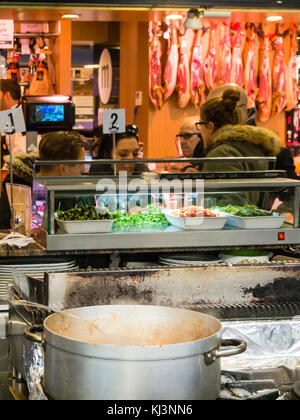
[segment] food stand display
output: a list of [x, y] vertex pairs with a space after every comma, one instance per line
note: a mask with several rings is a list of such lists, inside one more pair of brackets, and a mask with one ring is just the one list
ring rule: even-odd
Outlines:
[[[299, 227], [300, 181], [286, 179], [280, 171], [268, 171], [262, 174], [241, 174], [223, 174], [221, 179], [219, 174], [178, 174], [159, 174], [150, 180], [147, 172], [144, 177], [134, 178], [134, 182], [129, 178], [125, 184], [116, 177], [111, 176], [100, 178], [96, 176], [86, 176], [71, 178], [62, 177], [56, 178], [36, 177], [34, 181], [33, 204], [33, 215], [37, 229], [36, 238], [48, 251], [95, 250], [106, 252], [127, 252], [131, 250], [135, 252], [188, 249], [222, 249], [226, 247], [279, 247], [299, 244], [300, 231]], [[237, 224], [234, 228], [230, 220], [215, 229], [216, 225], [212, 223], [205, 225], [201, 222], [192, 228], [181, 228], [169, 218], [165, 225], [152, 225], [150, 230], [141, 224], [138, 230], [117, 228], [110, 229], [111, 225], [107, 229], [91, 234], [95, 229], [89, 222], [70, 225], [70, 230], [66, 229], [67, 222], [59, 221], [57, 214], [59, 203], [74, 198], [74, 206], [88, 197], [95, 203], [95, 195], [100, 199], [103, 194], [107, 200], [112, 199], [116, 210], [122, 196], [136, 195], [137, 201], [144, 200], [142, 208], [153, 202], [161, 206], [161, 212], [171, 209], [165, 199], [167, 187], [173, 199], [172, 209], [193, 205], [202, 201], [202, 207], [209, 207], [204, 203], [211, 203], [215, 206], [220, 202], [230, 204], [232, 195], [234, 201], [238, 196], [245, 200], [249, 192], [255, 192], [266, 200], [268, 195], [278, 194], [288, 188], [292, 197], [291, 202], [291, 210], [294, 220], [293, 225], [283, 224], [284, 220], [275, 215], [255, 220], [260, 222], [249, 227]], [[115, 193], [99, 192], [111, 186], [113, 182]], [[46, 208], [45, 214], [37, 209], [37, 202]], [[139, 180], [143, 190], [141, 194], [136, 187]], [[94, 161], [94, 164], [101, 165], [101, 161]], [[212, 222], [221, 216], [210, 218]], [[204, 189], [200, 195], [199, 185]], [[50, 163], [40, 161], [41, 165]], [[104, 161], [112, 164], [115, 161]], [[80, 224], [80, 230], [75, 229]]]

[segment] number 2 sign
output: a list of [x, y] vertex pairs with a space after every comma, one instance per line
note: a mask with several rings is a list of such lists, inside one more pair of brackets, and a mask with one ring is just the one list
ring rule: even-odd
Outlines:
[[104, 110], [103, 113], [103, 133], [106, 134], [123, 133], [126, 131], [125, 126], [125, 109], [112, 109], [110, 110]]

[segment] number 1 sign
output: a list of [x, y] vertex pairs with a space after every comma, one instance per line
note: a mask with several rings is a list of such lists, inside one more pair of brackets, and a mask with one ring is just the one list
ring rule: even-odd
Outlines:
[[106, 134], [124, 133], [126, 131], [125, 126], [125, 109], [111, 109], [109, 110], [104, 110], [103, 113], [103, 133]]

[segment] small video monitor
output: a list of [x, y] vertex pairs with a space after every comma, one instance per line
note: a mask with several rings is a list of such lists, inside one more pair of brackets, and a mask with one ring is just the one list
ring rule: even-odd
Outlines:
[[52, 96], [27, 96], [23, 98], [23, 108], [27, 131], [36, 131], [39, 133], [43, 133], [51, 131], [67, 130], [71, 130], [75, 123], [75, 106], [72, 101], [71, 97], [60, 95], [56, 95]]
[[35, 109], [36, 115], [36, 122], [63, 122], [65, 117], [64, 114], [64, 105], [36, 105]]

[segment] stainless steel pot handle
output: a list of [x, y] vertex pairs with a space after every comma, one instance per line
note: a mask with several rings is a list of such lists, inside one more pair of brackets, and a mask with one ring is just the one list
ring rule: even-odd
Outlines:
[[44, 342], [43, 325], [35, 325], [37, 326], [32, 326], [27, 328], [24, 330], [24, 334], [25, 338], [31, 341], [35, 342], [39, 344], [43, 344]]
[[244, 342], [239, 340], [231, 339], [223, 339], [221, 342], [221, 347], [233, 347], [231, 348], [222, 350], [218, 348], [213, 350], [209, 352], [204, 355], [206, 364], [209, 365], [216, 361], [217, 358], [223, 357], [227, 357], [243, 353], [247, 348], [247, 344]]

